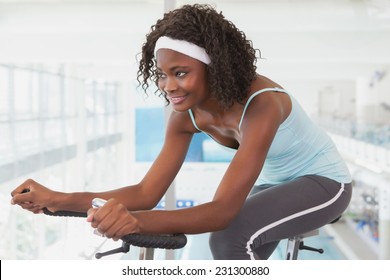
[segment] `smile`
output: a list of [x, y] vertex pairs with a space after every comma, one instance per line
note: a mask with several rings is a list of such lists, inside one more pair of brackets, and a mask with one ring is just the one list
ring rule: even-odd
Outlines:
[[177, 96], [175, 97], [169, 97], [170, 101], [174, 104], [175, 104], [175, 105], [183, 102], [186, 98], [186, 96]]

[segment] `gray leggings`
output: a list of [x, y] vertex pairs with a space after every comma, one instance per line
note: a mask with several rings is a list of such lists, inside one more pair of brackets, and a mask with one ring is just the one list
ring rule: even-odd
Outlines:
[[273, 186], [267, 185], [255, 186], [236, 218], [226, 229], [211, 233], [210, 240], [210, 248], [214, 259], [268, 259], [275, 249], [280, 240], [318, 228], [334, 220], [344, 212], [350, 202], [352, 191], [352, 184], [341, 184], [333, 180], [318, 175], [307, 175], [282, 184]]

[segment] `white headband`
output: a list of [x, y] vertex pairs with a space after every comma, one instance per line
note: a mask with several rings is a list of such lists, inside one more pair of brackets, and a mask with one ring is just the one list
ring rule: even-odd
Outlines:
[[194, 44], [187, 41], [174, 39], [165, 36], [161, 36], [157, 41], [155, 45], [154, 54], [156, 58], [156, 54], [159, 49], [170, 49], [181, 53], [191, 57], [200, 61], [208, 65], [211, 61], [204, 48], [198, 46]]

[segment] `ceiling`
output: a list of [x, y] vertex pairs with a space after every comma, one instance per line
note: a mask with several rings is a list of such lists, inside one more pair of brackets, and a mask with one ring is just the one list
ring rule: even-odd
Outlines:
[[[302, 80], [352, 80], [360, 76], [366, 76], [378, 69], [389, 68], [390, 62], [390, 0], [258, 0], [243, 0], [239, 1], [223, 0], [221, 1], [206, 1], [212, 4], [239, 27], [262, 53], [264, 59], [259, 62], [260, 71], [285, 79]], [[145, 35], [164, 11], [164, 1], [152, 0], [145, 1], [127, 0], [117, 1], [69, 0], [0, 0], [0, 63], [57, 63], [90, 64], [110, 70], [105, 74], [129, 77], [128, 66], [136, 63], [135, 56], [139, 51]], [[180, 5], [190, 3], [207, 3], [203, 1], [179, 0], [166, 2]]]

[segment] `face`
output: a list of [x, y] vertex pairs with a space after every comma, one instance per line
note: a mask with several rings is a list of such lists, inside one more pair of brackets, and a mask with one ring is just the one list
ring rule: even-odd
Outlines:
[[158, 81], [158, 86], [162, 91], [166, 93], [169, 100], [172, 106], [173, 110], [183, 112], [195, 106], [201, 105], [208, 97], [206, 70], [206, 65], [199, 61], [186, 55], [180, 53], [169, 49], [161, 49], [157, 51], [157, 68], [159, 76]]

